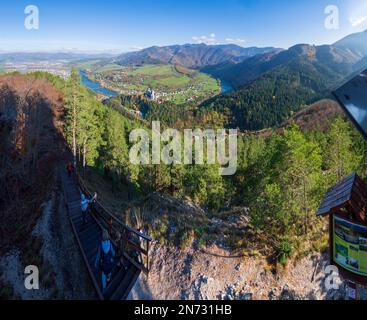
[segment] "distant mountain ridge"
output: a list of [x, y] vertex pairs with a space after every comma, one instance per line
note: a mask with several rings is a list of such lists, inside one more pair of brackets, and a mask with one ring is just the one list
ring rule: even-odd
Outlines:
[[203, 70], [238, 87], [236, 92], [215, 97], [203, 103], [201, 109], [214, 110], [227, 116], [227, 125], [231, 127], [237, 127], [243, 130], [259, 130], [280, 125], [294, 113], [299, 111], [305, 106], [313, 103], [320, 99], [328, 98], [332, 89], [341, 84], [348, 77], [367, 68], [367, 53], [363, 56], [367, 32], [348, 36], [333, 45], [316, 46], [305, 44], [299, 44], [292, 47], [287, 50], [276, 53], [268, 53], [250, 58], [240, 63], [227, 63], [204, 68]]
[[263, 74], [270, 71], [275, 68], [289, 63], [296, 60], [303, 59], [315, 64], [317, 62], [328, 68], [332, 71], [338, 74], [348, 74], [356, 70], [354, 68], [361, 59], [359, 55], [351, 51], [334, 46], [326, 45], [318, 46], [314, 46], [306, 44], [298, 44], [284, 51], [263, 54], [247, 59], [240, 63], [226, 63], [203, 68], [203, 71], [222, 79], [230, 83], [237, 88], [244, 86], [259, 77]]
[[282, 50], [277, 48], [270, 47], [264, 48], [259, 48], [255, 47], [245, 48], [233, 44], [225, 45], [185, 44], [187, 45], [177, 45], [161, 47], [151, 47], [140, 51], [123, 54], [117, 58], [115, 62], [122, 65], [159, 64], [157, 63], [168, 64], [176, 64], [191, 68], [202, 68], [207, 66], [216, 65], [226, 62], [229, 63], [238, 63], [250, 57], [257, 55], [275, 51], [278, 52]]
[[77, 60], [98, 59], [110, 59], [117, 55], [110, 54], [86, 53], [57, 52], [23, 52], [1, 53], [0, 51], [0, 62], [14, 62], [35, 61], [58, 60], [66, 60], [73, 61]]
[[367, 56], [367, 30], [365, 30], [365, 31], [349, 35], [340, 40], [335, 43], [334, 42], [334, 46], [345, 50], [353, 53], [361, 58]]

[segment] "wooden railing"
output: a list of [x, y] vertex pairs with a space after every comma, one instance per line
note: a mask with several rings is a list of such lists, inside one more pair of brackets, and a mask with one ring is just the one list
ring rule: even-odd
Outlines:
[[[149, 255], [150, 245], [152, 241], [152, 238], [122, 223], [122, 221], [113, 213], [104, 207], [98, 199], [94, 203], [92, 209], [97, 216], [100, 225], [109, 231], [111, 237], [116, 247], [121, 250], [125, 258], [146, 274], [148, 274], [150, 270], [150, 260]], [[76, 175], [81, 191], [88, 197], [93, 197], [93, 193], [87, 188], [85, 182], [78, 173]]]

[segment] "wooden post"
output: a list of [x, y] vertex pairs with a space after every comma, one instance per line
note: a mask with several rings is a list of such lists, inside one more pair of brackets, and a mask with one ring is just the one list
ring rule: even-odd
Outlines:
[[329, 240], [330, 258], [330, 264], [333, 265], [334, 265], [334, 216], [333, 214], [329, 214]]
[[149, 275], [150, 268], [150, 264], [149, 253], [150, 245], [150, 241], [147, 241], [147, 270]]
[[112, 216], [109, 221], [109, 232], [111, 236], [112, 234], [113, 221]]

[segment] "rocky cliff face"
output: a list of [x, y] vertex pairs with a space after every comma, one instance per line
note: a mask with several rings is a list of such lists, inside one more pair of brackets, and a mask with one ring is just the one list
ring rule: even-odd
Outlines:
[[233, 256], [227, 251], [214, 246], [203, 251], [196, 250], [193, 245], [185, 252], [174, 250], [155, 244], [152, 250], [152, 270], [148, 278], [141, 276], [130, 295], [130, 299], [166, 299], [205, 300], [209, 299], [220, 300], [325, 300], [344, 299], [345, 293], [345, 284], [341, 284], [338, 290], [329, 291], [324, 287], [327, 276], [324, 271], [329, 262], [328, 254], [312, 254], [294, 263], [290, 263], [287, 267], [276, 270], [266, 262], [266, 259], [258, 257], [245, 257]]

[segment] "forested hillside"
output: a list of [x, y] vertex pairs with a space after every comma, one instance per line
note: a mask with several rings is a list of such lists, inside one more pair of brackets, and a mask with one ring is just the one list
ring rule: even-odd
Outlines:
[[163, 64], [161, 63], [168, 64], [179, 65], [191, 68], [200, 68], [225, 62], [240, 62], [255, 55], [280, 50], [272, 47], [262, 48], [255, 47], [245, 48], [235, 45], [216, 45], [194, 44], [187, 44], [185, 45], [178, 45], [162, 47], [152, 47], [135, 52], [127, 53], [122, 55], [116, 59], [116, 62], [122, 65]]
[[363, 66], [363, 61], [353, 53], [331, 46], [325, 46], [315, 47], [307, 45], [298, 45], [276, 55], [270, 55], [249, 59], [242, 64], [230, 67], [228, 73], [237, 80], [237, 85], [246, 84], [236, 92], [216, 97], [203, 103], [201, 107], [205, 109], [214, 110], [227, 116], [229, 127], [238, 127], [243, 130], [259, 130], [264, 128], [278, 126], [290, 117], [292, 113], [297, 112], [305, 106], [323, 98], [328, 98], [332, 89], [343, 82], [347, 76], [353, 74], [354, 70]]
[[[208, 164], [191, 166], [179, 165], [132, 165], [129, 161], [129, 134], [133, 128], [142, 128], [143, 124], [127, 117], [116, 108], [97, 102], [91, 94], [79, 84], [76, 72], [66, 83], [61, 79], [42, 74], [36, 76], [47, 78], [64, 93], [66, 105], [65, 133], [72, 150], [74, 145], [73, 133], [75, 133], [75, 145], [77, 157], [86, 168], [87, 177], [92, 174], [113, 185], [118, 195], [118, 190], [134, 189], [135, 194], [150, 194], [154, 192], [202, 207], [203, 212], [193, 217], [171, 210], [164, 213], [145, 211], [141, 218], [144, 229], [155, 238], [165, 243], [184, 246], [195, 238], [202, 247], [218, 241], [231, 249], [249, 253], [255, 251], [276, 256], [283, 263], [289, 257], [313, 249], [321, 250], [326, 244], [323, 229], [323, 221], [316, 218], [314, 213], [325, 190], [355, 169], [363, 178], [367, 175], [366, 153], [367, 147], [363, 139], [347, 121], [334, 114], [323, 121], [331, 123], [323, 129], [304, 127], [302, 131], [297, 125], [291, 124], [278, 133], [274, 132], [265, 136], [249, 133], [238, 136], [238, 167], [235, 176], [224, 177], [219, 174], [218, 166]], [[247, 223], [241, 222], [234, 228], [232, 219], [242, 219], [233, 208], [249, 208]], [[131, 108], [135, 101], [130, 98], [119, 98], [118, 104]], [[186, 118], [186, 125], [190, 125], [190, 118]], [[74, 110], [77, 121], [74, 125]]]
[[[191, 126], [195, 128], [223, 128], [225, 121], [225, 117], [221, 114], [212, 110], [201, 110], [194, 104], [189, 103], [178, 105], [174, 103], [164, 102], [166, 103], [159, 103], [135, 96], [127, 96], [121, 95], [121, 96], [108, 99], [104, 103], [109, 106], [109, 107], [119, 111], [127, 116], [133, 117], [136, 121], [145, 123], [148, 127], [152, 121], [160, 121], [163, 126], [171, 128], [172, 127], [182, 129], [187, 128]], [[135, 113], [139, 110], [144, 117], [144, 119], [139, 118]]]
[[[168, 244], [184, 247], [195, 238], [201, 247], [217, 242], [234, 250], [250, 253], [255, 251], [276, 257], [283, 263], [289, 257], [313, 249], [319, 249], [326, 245], [322, 230], [324, 221], [316, 219], [314, 214], [325, 190], [346, 175], [355, 170], [363, 177], [367, 176], [366, 152], [367, 148], [365, 141], [348, 122], [332, 111], [324, 122], [330, 122], [322, 128], [304, 125], [302, 121], [308, 113], [295, 115], [294, 120], [285, 125], [284, 130], [274, 132], [270, 130], [266, 136], [250, 133], [238, 135], [238, 165], [236, 175], [227, 177], [221, 176], [217, 165], [132, 165], [129, 160], [129, 134], [133, 128], [144, 128], [149, 131], [149, 120], [144, 123], [126, 115], [119, 107], [130, 109], [142, 102], [128, 97], [115, 98], [105, 105], [97, 101], [92, 93], [82, 86], [77, 71], [73, 73], [68, 81], [43, 73], [32, 74], [36, 81], [52, 83], [63, 95], [58, 100], [64, 103], [65, 110], [64, 125], [64, 135], [87, 177], [100, 177], [99, 181], [113, 186], [113, 192], [109, 197], [128, 191], [137, 196], [155, 193], [197, 206], [201, 211], [188, 215], [183, 211], [168, 210], [163, 212], [159, 210], [147, 211], [142, 208], [141, 224], [146, 231], [156, 239]], [[180, 129], [188, 126], [201, 127], [196, 117], [187, 117], [179, 121], [165, 123]], [[149, 105], [146, 113], [152, 112], [152, 120], [157, 116], [158, 106]], [[319, 107], [315, 106], [309, 110], [330, 110], [326, 102]], [[237, 208], [249, 208], [246, 212]], [[232, 221], [239, 221], [235, 227]], [[169, 114], [162, 117], [168, 120]], [[295, 123], [301, 124], [301, 129]]]
[[239, 128], [243, 130], [258, 130], [270, 127], [279, 126], [295, 112], [299, 111], [303, 107], [329, 95], [328, 89], [342, 80], [342, 76], [335, 73], [320, 64], [315, 64], [311, 63], [306, 59], [300, 59], [283, 66], [278, 67], [263, 75], [261, 77], [244, 88], [234, 93], [216, 97], [203, 103], [201, 108], [205, 109], [214, 110], [227, 116], [228, 121], [226, 126], [231, 127]]

